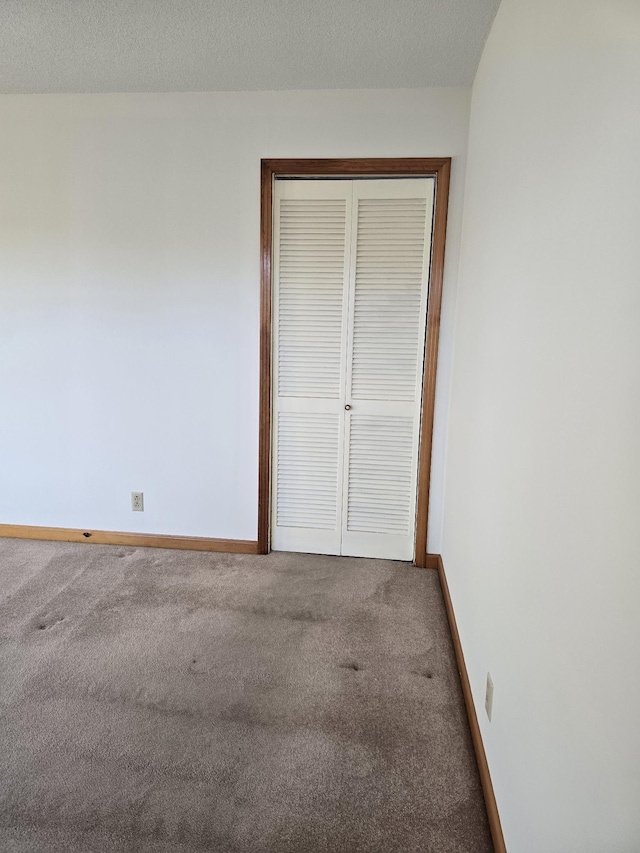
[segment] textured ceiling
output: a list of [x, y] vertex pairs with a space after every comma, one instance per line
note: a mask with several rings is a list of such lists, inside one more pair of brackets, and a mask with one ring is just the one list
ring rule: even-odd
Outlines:
[[67, 92], [126, 92], [418, 87], [470, 85], [499, 0], [0, 0], [0, 93]]

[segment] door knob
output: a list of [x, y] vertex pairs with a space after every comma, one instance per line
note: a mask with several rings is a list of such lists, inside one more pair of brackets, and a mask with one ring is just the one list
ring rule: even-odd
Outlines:
[[346, 411], [350, 411], [352, 407], [348, 403], [347, 405], [346, 403], [345, 408]]

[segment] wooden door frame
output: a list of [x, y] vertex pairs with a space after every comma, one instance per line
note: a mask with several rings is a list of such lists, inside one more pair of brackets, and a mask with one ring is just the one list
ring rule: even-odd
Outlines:
[[427, 566], [427, 538], [436, 378], [444, 264], [451, 158], [364, 158], [360, 159], [262, 159], [261, 164], [261, 281], [259, 446], [258, 515], [258, 552], [265, 555], [269, 550], [270, 526], [272, 373], [272, 313], [273, 189], [274, 179], [285, 177], [354, 177], [436, 177], [435, 202], [429, 283], [418, 472], [415, 555], [415, 566]]

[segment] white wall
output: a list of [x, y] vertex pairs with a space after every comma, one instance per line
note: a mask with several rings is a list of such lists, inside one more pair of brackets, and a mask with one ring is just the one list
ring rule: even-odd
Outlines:
[[[256, 538], [257, 494], [259, 281], [259, 166], [261, 157], [454, 156], [453, 179], [443, 329], [443, 370], [436, 427], [430, 548], [440, 549], [444, 433], [454, 284], [456, 280], [469, 102], [468, 89], [421, 91], [130, 95], [0, 96], [0, 522], [250, 539]], [[130, 491], [145, 491], [145, 513], [130, 512]]]
[[[447, 464], [443, 553], [509, 853], [638, 853], [640, 844], [640, 3], [628, 0], [503, 0], [480, 65], [473, 91], [463, 235], [456, 316], [453, 382]], [[487, 669], [495, 684], [493, 723], [486, 721], [483, 704]]]

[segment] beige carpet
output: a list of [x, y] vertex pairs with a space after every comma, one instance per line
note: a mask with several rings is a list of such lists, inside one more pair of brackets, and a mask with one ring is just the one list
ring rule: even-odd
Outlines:
[[488, 853], [491, 845], [437, 574], [393, 562], [287, 554], [256, 557], [0, 539], [0, 850], [24, 853], [195, 853], [392, 853]]

